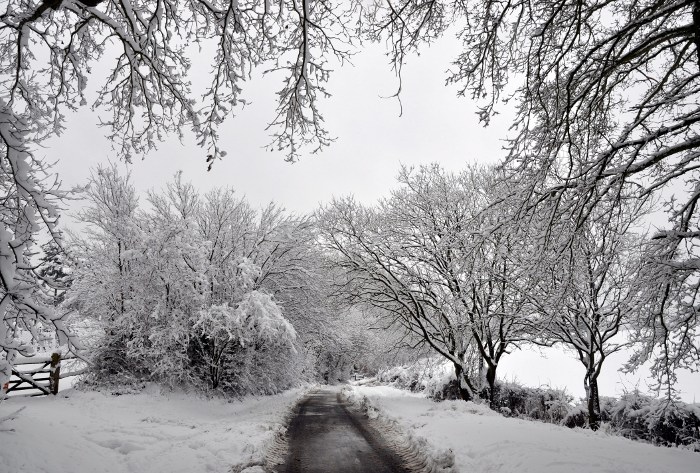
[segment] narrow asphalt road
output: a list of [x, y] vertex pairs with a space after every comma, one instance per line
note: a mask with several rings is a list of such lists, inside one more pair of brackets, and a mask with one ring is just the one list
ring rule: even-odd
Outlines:
[[298, 413], [289, 426], [290, 449], [286, 464], [280, 471], [291, 473], [303, 472], [308, 473], [408, 473], [398, 456], [388, 449], [379, 435], [368, 426], [365, 418], [347, 409], [347, 405], [339, 400], [337, 392], [323, 390], [313, 393], [301, 402]]

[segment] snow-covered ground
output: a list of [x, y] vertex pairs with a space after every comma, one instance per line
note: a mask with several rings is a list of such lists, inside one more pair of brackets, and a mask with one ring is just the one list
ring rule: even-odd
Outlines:
[[207, 399], [179, 393], [163, 393], [155, 386], [149, 386], [144, 393], [115, 396], [106, 393], [69, 390], [52, 397], [10, 399], [0, 405], [0, 418], [23, 406], [24, 410], [16, 418], [0, 425], [0, 471], [16, 473], [142, 473], [213, 472], [228, 473], [234, 465], [262, 462], [267, 445], [281, 425], [290, 408], [302, 394], [303, 390], [292, 390], [276, 396], [250, 398], [229, 403], [218, 399]]
[[[230, 472], [233, 465], [262, 464], [267, 445], [281, 428], [285, 416], [304, 391], [294, 390], [275, 396], [250, 398], [229, 403], [218, 399], [207, 399], [180, 393], [163, 393], [154, 385], [142, 393], [114, 396], [107, 393], [68, 390], [55, 397], [9, 399], [1, 404], [0, 417], [25, 406], [16, 419], [0, 424], [0, 471], [19, 473], [127, 473]], [[420, 395], [385, 386], [353, 386], [356, 399], [366, 396], [385, 418], [397, 422], [401, 429], [426, 440], [435, 457], [444, 457], [443, 450], [452, 450], [457, 472], [512, 473], [593, 473], [597, 472], [632, 473], [696, 473], [700, 462], [700, 455], [686, 450], [656, 447], [615, 436], [524, 420], [505, 418], [479, 405], [457, 401], [434, 402]]]
[[681, 449], [658, 447], [603, 433], [579, 429], [572, 429], [544, 423], [503, 417], [483, 406], [461, 401], [446, 401], [437, 403], [421, 395], [385, 386], [353, 386], [356, 399], [366, 396], [370, 405], [378, 409], [380, 415], [391, 421], [396, 421], [402, 429], [427, 440], [436, 457], [447, 448], [454, 453], [456, 470], [463, 472], [503, 473], [594, 473], [598, 472], [623, 473], [693, 473], [699, 472], [700, 454]]

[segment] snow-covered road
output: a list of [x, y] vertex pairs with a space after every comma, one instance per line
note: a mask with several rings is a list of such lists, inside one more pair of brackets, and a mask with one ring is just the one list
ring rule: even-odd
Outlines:
[[299, 404], [297, 415], [291, 421], [288, 432], [290, 443], [290, 452], [286, 465], [278, 470], [287, 473], [401, 473], [409, 471], [401, 466], [402, 460], [390, 450], [381, 437], [369, 427], [363, 416], [348, 410], [338, 398], [338, 391], [326, 389], [312, 393]]

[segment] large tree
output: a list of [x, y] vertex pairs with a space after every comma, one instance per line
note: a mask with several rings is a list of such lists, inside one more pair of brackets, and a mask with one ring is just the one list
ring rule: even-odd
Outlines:
[[486, 366], [485, 378], [488, 395], [492, 399], [498, 364], [503, 356], [528, 338], [527, 302], [524, 275], [517, 263], [517, 253], [522, 250], [509, 226], [496, 224], [500, 218], [508, 220], [507, 210], [496, 206], [488, 208], [494, 185], [492, 174], [484, 170], [471, 169], [457, 175], [449, 173], [434, 165], [414, 171], [404, 168], [398, 180], [403, 185], [374, 208], [363, 207], [350, 199], [339, 199], [323, 211], [321, 223], [323, 242], [337, 257], [337, 263], [344, 271], [347, 282], [344, 288], [352, 300], [384, 310], [389, 321], [452, 363], [464, 399], [471, 399], [482, 387], [478, 375], [482, 361]]
[[606, 360], [616, 352], [630, 347], [633, 340], [631, 332], [636, 322], [636, 309], [639, 303], [639, 274], [641, 267], [641, 237], [632, 231], [643, 215], [645, 204], [630, 201], [626, 206], [611, 209], [598, 219], [585, 221], [582, 228], [577, 228], [574, 222], [557, 227], [557, 238], [569, 241], [564, 251], [554, 250], [536, 265], [539, 282], [530, 299], [540, 312], [538, 323], [542, 327], [541, 335], [552, 343], [562, 345], [573, 352], [584, 368], [583, 383], [586, 395], [589, 426], [595, 431], [600, 425], [600, 404], [598, 380]]

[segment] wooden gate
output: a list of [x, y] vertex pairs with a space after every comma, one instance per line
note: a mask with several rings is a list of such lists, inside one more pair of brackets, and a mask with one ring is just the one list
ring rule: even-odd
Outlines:
[[9, 382], [3, 387], [7, 394], [12, 392], [34, 390], [36, 393], [27, 393], [27, 395], [35, 396], [39, 396], [58, 393], [60, 379], [81, 374], [83, 370], [75, 372], [61, 373], [61, 361], [65, 360], [76, 359], [74, 355], [69, 355], [63, 356], [59, 353], [53, 353], [48, 356], [23, 357], [15, 361], [12, 371], [12, 376]]

